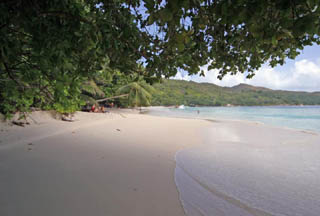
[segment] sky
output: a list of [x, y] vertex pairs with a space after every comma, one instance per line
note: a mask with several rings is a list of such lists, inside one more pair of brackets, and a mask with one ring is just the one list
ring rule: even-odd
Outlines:
[[[186, 71], [178, 72], [173, 79], [212, 83], [217, 85], [231, 87], [243, 83], [251, 85], [264, 87], [276, 90], [306, 91], [309, 92], [320, 91], [320, 46], [315, 44], [312, 46], [306, 46], [299, 56], [294, 60], [287, 59], [284, 65], [272, 68], [266, 64], [261, 67], [255, 74], [256, 74], [252, 79], [247, 79], [244, 74], [227, 75], [221, 80], [217, 79], [218, 74], [218, 70], [212, 70], [208, 71], [207, 67], [200, 68], [205, 71], [205, 77], [201, 77], [198, 75], [189, 76]], [[142, 5], [138, 10], [143, 15], [145, 15], [145, 9]], [[150, 26], [149, 32], [154, 32], [154, 26]]]
[[208, 71], [207, 67], [202, 68], [205, 72], [205, 77], [201, 77], [197, 75], [188, 76], [186, 72], [178, 72], [174, 79], [191, 81], [212, 83], [221, 86], [225, 86], [229, 87], [243, 83], [251, 85], [264, 87], [276, 90], [308, 91], [306, 92], [320, 91], [320, 45], [306, 46], [299, 56], [294, 60], [287, 59], [284, 65], [273, 68], [267, 65], [265, 65], [257, 71], [255, 76], [251, 79], [246, 79], [244, 74], [230, 75], [226, 75], [221, 81], [217, 78], [218, 70], [212, 70]]

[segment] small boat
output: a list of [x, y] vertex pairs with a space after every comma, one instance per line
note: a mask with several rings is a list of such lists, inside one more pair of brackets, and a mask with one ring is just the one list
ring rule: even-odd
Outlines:
[[181, 105], [177, 108], [180, 109], [185, 109], [185, 106], [183, 105]]

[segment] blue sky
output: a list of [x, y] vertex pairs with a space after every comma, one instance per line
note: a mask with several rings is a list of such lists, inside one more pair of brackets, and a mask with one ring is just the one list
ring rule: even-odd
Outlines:
[[183, 72], [179, 72], [173, 79], [191, 80], [197, 82], [204, 82], [213, 83], [222, 86], [233, 86], [242, 83], [274, 89], [286, 90], [303, 91], [313, 92], [314, 91], [320, 91], [320, 45], [306, 46], [299, 56], [294, 60], [287, 59], [285, 65], [272, 68], [267, 65], [265, 65], [257, 71], [255, 76], [251, 79], [246, 79], [243, 74], [231, 75], [225, 76], [222, 81], [216, 78], [218, 73], [217, 69], [208, 71], [206, 67], [203, 68], [206, 75], [204, 78], [197, 75], [189, 76]]

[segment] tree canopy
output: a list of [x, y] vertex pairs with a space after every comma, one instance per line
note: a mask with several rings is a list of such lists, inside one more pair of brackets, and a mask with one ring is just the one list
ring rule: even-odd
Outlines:
[[[82, 84], [98, 75], [108, 77], [115, 70], [125, 75], [136, 73], [145, 77], [146, 81], [151, 82], [156, 78], [173, 76], [180, 70], [184, 70], [191, 74], [201, 73], [200, 67], [209, 64], [209, 69], [219, 69], [221, 78], [226, 74], [245, 73], [250, 78], [262, 64], [268, 62], [272, 66], [283, 63], [287, 57], [294, 59], [305, 46], [320, 42], [320, 9], [318, 0], [280, 0], [276, 1], [244, 0], [235, 1], [225, 0], [121, 0], [46, 0], [42, 1], [32, 0], [2, 0], [0, 6], [0, 112], [5, 113], [27, 110], [31, 105], [68, 111], [76, 110], [82, 103], [80, 95]], [[140, 69], [142, 64], [145, 68], [142, 75]]]

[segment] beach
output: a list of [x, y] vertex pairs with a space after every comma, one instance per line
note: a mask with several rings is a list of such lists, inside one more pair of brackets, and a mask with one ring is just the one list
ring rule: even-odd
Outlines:
[[75, 122], [65, 122], [51, 118], [48, 113], [37, 112], [31, 115], [38, 122], [24, 127], [2, 125], [0, 132], [0, 215], [5, 216], [44, 216], [65, 216], [110, 215], [114, 216], [133, 215], [168, 215], [179, 216], [184, 214], [174, 179], [175, 162], [174, 158], [177, 151], [184, 148], [201, 144], [200, 131], [210, 125], [208, 121], [157, 117], [138, 114], [134, 112], [88, 113], [79, 112], [74, 116]]
[[109, 113], [92, 113], [76, 112], [73, 123], [53, 119], [48, 112], [32, 112], [32, 119], [36, 122], [24, 127], [0, 125], [0, 215], [9, 216], [72, 215], [109, 215], [113, 216], [136, 215], [210, 216], [214, 215], [247, 216], [295, 215], [317, 216], [319, 211], [320, 189], [319, 181], [320, 161], [318, 156], [320, 152], [320, 133], [310, 131], [272, 126], [257, 122], [240, 120], [220, 119], [202, 119], [145, 115], [140, 114], [136, 111], [124, 110], [114, 110]]
[[176, 157], [176, 180], [183, 204], [188, 216], [208, 216], [212, 215], [219, 216], [227, 215], [238, 216], [281, 216], [285, 215], [296, 216], [318, 216], [320, 211], [320, 171], [320, 137], [318, 133], [308, 131], [271, 126], [256, 122], [235, 120], [222, 120], [220, 121], [212, 121], [211, 127], [203, 131], [204, 141], [202, 145], [195, 146], [179, 151]]

